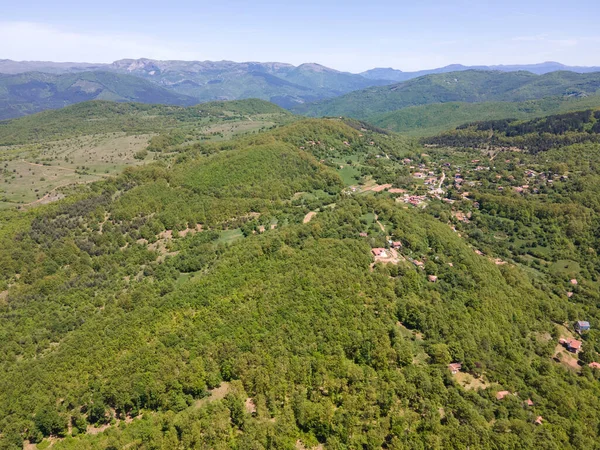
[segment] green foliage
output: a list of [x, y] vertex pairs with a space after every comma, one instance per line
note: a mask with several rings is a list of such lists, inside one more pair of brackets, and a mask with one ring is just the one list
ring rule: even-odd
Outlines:
[[[419, 165], [448, 160], [465, 168], [475, 153], [439, 150], [426, 157], [414, 142], [335, 120], [305, 120], [258, 135], [225, 142], [192, 144], [169, 164], [162, 162], [127, 170], [119, 177], [90, 185], [77, 196], [29, 211], [0, 212], [0, 279], [6, 291], [0, 298], [0, 442], [6, 447], [21, 439], [66, 434], [68, 419], [78, 432], [52, 444], [56, 449], [157, 448], [294, 448], [298, 445], [332, 448], [594, 448], [600, 428], [600, 381], [590, 368], [569, 368], [551, 359], [558, 325], [584, 316], [594, 328], [582, 338], [592, 358], [599, 349], [598, 268], [597, 168], [588, 146], [569, 148], [569, 158], [554, 148], [541, 157], [518, 153], [539, 170], [564, 164], [574, 179], [545, 197], [521, 197], [495, 189], [496, 171], [481, 172], [471, 195], [481, 203], [457, 234], [448, 224], [452, 217], [449, 204], [434, 200], [427, 209], [405, 208], [384, 192], [364, 195], [346, 193], [330, 161], [360, 162], [365, 170], [392, 176], [408, 153]], [[582, 272], [574, 301], [563, 296], [566, 280], [517, 262], [501, 266], [474, 252], [473, 245], [484, 245], [487, 254], [509, 258], [510, 239], [537, 239], [535, 248], [551, 245], [562, 260], [577, 261]], [[373, 264], [371, 246], [387, 246], [387, 235], [402, 242], [398, 265]], [[447, 371], [448, 362], [463, 362], [462, 376], [483, 388], [478, 390]], [[522, 166], [497, 158], [495, 169], [516, 177]], [[103, 433], [86, 433], [87, 424], [107, 426]], [[319, 212], [307, 223], [302, 223], [309, 205]], [[517, 394], [497, 401], [495, 392], [505, 389]], [[223, 231], [238, 235], [235, 241], [223, 243]], [[543, 426], [533, 424], [538, 415], [545, 417]], [[500, 229], [507, 239], [493, 239]], [[412, 263], [424, 260], [424, 270]], [[367, 238], [358, 236], [370, 226]]]
[[378, 126], [394, 131], [414, 136], [431, 136], [466, 123], [485, 120], [492, 120], [512, 118], [517, 119], [524, 119], [584, 109], [590, 107], [594, 108], [600, 106], [600, 96], [590, 96], [582, 98], [563, 97], [547, 98], [522, 102], [498, 102], [466, 103], [452, 102], [409, 107], [398, 110], [369, 117], [369, 121]]
[[375, 115], [414, 106], [450, 102], [520, 102], [548, 97], [581, 97], [597, 94], [599, 73], [580, 74], [569, 72], [554, 72], [539, 76], [528, 72], [504, 72], [468, 70], [466, 71], [428, 75], [404, 82], [386, 86], [374, 87], [352, 92], [335, 98], [299, 106], [292, 110], [298, 113], [313, 116], [345, 116], [366, 119]]
[[455, 130], [422, 140], [427, 144], [459, 147], [480, 148], [515, 147], [535, 153], [557, 147], [561, 147], [586, 142], [600, 142], [600, 110], [587, 110], [558, 115], [554, 115], [528, 121], [522, 121], [511, 119], [477, 122], [462, 125]]
[[55, 408], [48, 406], [37, 411], [34, 417], [34, 422], [36, 429], [44, 436], [48, 436], [52, 435], [59, 436], [64, 436], [67, 426], [66, 420], [57, 412]]

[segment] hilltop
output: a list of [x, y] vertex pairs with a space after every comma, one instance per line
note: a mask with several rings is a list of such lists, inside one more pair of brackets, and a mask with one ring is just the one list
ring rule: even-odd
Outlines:
[[539, 76], [528, 72], [494, 72], [469, 70], [466, 71], [429, 75], [401, 83], [355, 91], [336, 98], [304, 105], [294, 108], [295, 112], [312, 116], [347, 116], [365, 119], [371, 116], [408, 107], [435, 103], [462, 102], [474, 103], [478, 102], [495, 101], [514, 102], [560, 96], [569, 97], [579, 97], [597, 94], [600, 89], [600, 73], [580, 74], [569, 72], [555, 72]]

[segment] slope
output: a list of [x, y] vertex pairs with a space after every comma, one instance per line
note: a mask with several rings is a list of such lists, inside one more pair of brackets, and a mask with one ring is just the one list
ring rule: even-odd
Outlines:
[[145, 164], [158, 159], [168, 159], [185, 147], [195, 143], [226, 139], [277, 126], [295, 120], [291, 114], [273, 104], [254, 99], [228, 102], [207, 103], [191, 107], [90, 101], [7, 121], [0, 122], [0, 160], [4, 163], [0, 174], [0, 208], [37, 204], [55, 200], [69, 193], [74, 185], [89, 182], [118, 173], [126, 166]]
[[364, 119], [373, 115], [417, 105], [452, 102], [521, 101], [559, 96], [582, 96], [594, 94], [600, 89], [600, 74], [579, 74], [567, 72], [556, 72], [539, 76], [526, 72], [510, 72], [466, 71], [424, 76], [402, 83], [380, 87], [374, 87], [350, 93], [340, 97], [297, 107], [293, 111], [311, 116], [346, 116]]
[[105, 72], [86, 72], [75, 74], [66, 74], [56, 75], [34, 72], [15, 75], [0, 75], [0, 119], [7, 119], [37, 112], [48, 109], [60, 108], [71, 104], [90, 100], [135, 101], [146, 103], [159, 103], [179, 105], [189, 105], [194, 104], [195, 100], [187, 96], [175, 93], [137, 77]]
[[372, 116], [367, 119], [372, 124], [394, 131], [414, 136], [426, 136], [433, 135], [468, 122], [487, 120], [512, 118], [517, 119], [524, 119], [571, 111], [600, 106], [600, 96], [590, 96], [585, 98], [559, 97], [553, 97], [522, 102], [494, 102], [468, 103], [454, 102], [424, 105], [404, 108], [399, 110]]
[[527, 121], [511, 119], [483, 121], [464, 124], [454, 129], [435, 136], [424, 138], [423, 142], [429, 145], [487, 149], [506, 148], [514, 148], [533, 153], [543, 152], [553, 148], [558, 148], [581, 143], [595, 143], [600, 142], [600, 109], [573, 112], [564, 114], [547, 116]]

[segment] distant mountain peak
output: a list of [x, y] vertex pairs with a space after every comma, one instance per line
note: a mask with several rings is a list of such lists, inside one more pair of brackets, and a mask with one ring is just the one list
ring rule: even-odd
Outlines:
[[297, 69], [302, 70], [309, 70], [315, 72], [326, 72], [339, 73], [339, 71], [322, 65], [317, 63], [305, 63], [298, 66]]

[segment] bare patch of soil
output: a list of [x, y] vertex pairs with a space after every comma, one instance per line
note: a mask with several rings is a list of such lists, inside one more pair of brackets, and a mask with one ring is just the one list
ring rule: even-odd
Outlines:
[[317, 213], [313, 211], [311, 211], [304, 217], [303, 222], [304, 224], [309, 223], [312, 219]]

